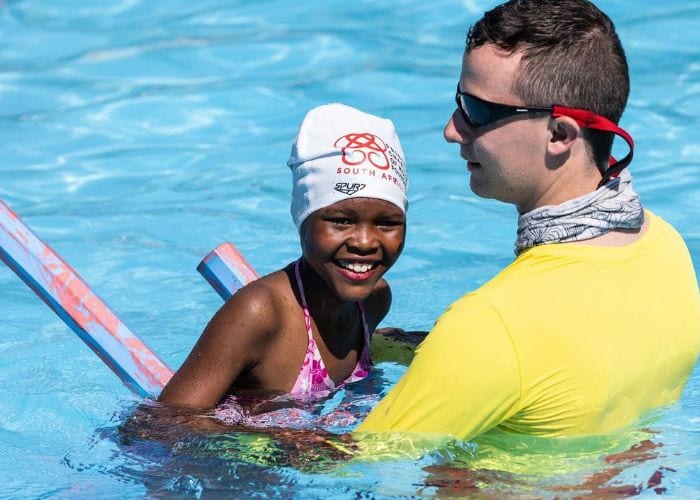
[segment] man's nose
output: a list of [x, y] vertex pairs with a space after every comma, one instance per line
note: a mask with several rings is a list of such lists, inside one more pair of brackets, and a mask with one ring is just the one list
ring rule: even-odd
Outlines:
[[461, 115], [459, 110], [455, 109], [449, 119], [444, 128], [443, 133], [445, 140], [449, 143], [454, 143], [465, 144], [471, 140], [471, 133], [469, 129], [470, 128], [465, 122]]

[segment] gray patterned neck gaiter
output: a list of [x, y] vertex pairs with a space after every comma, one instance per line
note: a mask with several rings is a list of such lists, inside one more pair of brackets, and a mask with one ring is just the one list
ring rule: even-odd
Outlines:
[[611, 179], [596, 191], [555, 206], [543, 206], [519, 216], [515, 251], [516, 255], [529, 248], [544, 244], [578, 241], [597, 237], [617, 228], [634, 229], [640, 228], [644, 221], [644, 212], [638, 195], [632, 187], [632, 176], [627, 170], [623, 170], [618, 177]]

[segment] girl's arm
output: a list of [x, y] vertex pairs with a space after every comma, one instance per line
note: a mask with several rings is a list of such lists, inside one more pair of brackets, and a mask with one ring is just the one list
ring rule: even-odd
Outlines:
[[279, 325], [280, 317], [275, 306], [271, 289], [258, 282], [254, 282], [242, 289], [229, 299], [212, 318], [184, 363], [164, 388], [157, 400], [163, 403], [202, 409], [213, 408], [226, 394], [241, 374], [255, 366], [264, 356]]

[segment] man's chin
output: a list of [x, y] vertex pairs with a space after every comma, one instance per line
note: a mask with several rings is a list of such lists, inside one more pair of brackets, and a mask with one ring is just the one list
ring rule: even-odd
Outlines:
[[495, 198], [486, 179], [480, 178], [479, 171], [471, 171], [470, 180], [470, 188], [473, 193], [478, 196], [482, 198], [491, 199]]

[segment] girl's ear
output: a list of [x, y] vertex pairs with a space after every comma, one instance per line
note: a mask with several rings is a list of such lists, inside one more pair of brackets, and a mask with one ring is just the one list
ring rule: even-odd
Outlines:
[[581, 137], [582, 130], [578, 123], [572, 118], [564, 116], [550, 119], [548, 125], [550, 133], [550, 139], [546, 149], [552, 156], [557, 157], [569, 153], [576, 140]]

